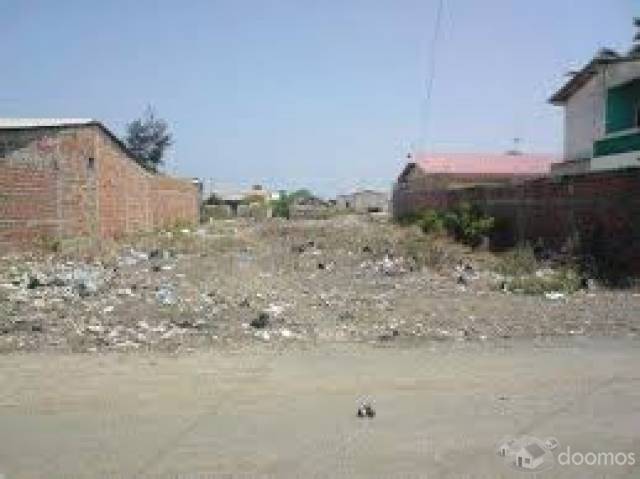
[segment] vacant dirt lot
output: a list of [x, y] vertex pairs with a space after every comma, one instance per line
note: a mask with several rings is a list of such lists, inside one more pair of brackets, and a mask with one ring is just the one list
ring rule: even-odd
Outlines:
[[429, 239], [417, 230], [390, 225], [385, 218], [344, 216], [324, 221], [220, 221], [199, 229], [159, 233], [109, 245], [97, 256], [68, 249], [57, 255], [8, 256], [0, 260], [0, 351], [66, 351], [145, 350], [168, 351], [251, 347], [257, 342], [312, 345], [325, 342], [482, 341], [493, 338], [581, 335], [635, 336], [640, 326], [640, 293], [636, 290], [610, 290], [590, 287], [571, 294], [529, 295], [501, 290], [505, 278], [495, 272], [496, 258], [488, 253], [476, 253], [444, 240]]

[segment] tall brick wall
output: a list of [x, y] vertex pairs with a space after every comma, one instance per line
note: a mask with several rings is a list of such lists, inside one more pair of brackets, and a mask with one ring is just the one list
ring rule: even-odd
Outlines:
[[138, 231], [148, 230], [152, 228], [152, 216], [150, 212], [151, 193], [149, 184], [152, 176], [129, 158], [119, 145], [112, 139], [105, 135], [97, 135], [97, 153], [98, 159], [97, 166], [99, 181], [99, 194], [98, 198], [100, 217], [101, 237], [115, 237]]
[[82, 126], [5, 130], [0, 130], [0, 251], [11, 245], [25, 244], [39, 237], [78, 237], [107, 238], [174, 224], [198, 222], [198, 188], [190, 182], [148, 173], [133, 162], [121, 145], [98, 124]]
[[93, 155], [93, 135], [90, 129], [82, 128], [66, 130], [40, 128], [25, 130], [0, 130], [0, 238], [0, 243], [13, 244], [31, 240], [39, 237], [88, 235], [96, 232], [95, 183], [83, 166], [87, 158]]
[[59, 230], [59, 226], [57, 206], [57, 182], [56, 173], [49, 169], [2, 167], [0, 171], [0, 251], [12, 244], [21, 243], [37, 237], [47, 237], [56, 235]]
[[502, 247], [525, 241], [542, 243], [552, 247], [560, 247], [570, 239], [577, 239], [587, 251], [608, 259], [615, 263], [636, 273], [640, 273], [640, 169], [626, 169], [528, 181], [520, 185], [499, 187], [481, 187], [453, 190], [423, 190], [412, 188], [395, 188], [393, 196], [394, 214], [398, 216], [428, 208], [440, 209], [449, 208], [461, 202], [468, 202], [479, 206], [485, 213], [495, 217], [500, 225], [499, 236], [495, 239]]
[[60, 220], [62, 225], [60, 235], [65, 237], [86, 236], [97, 236], [99, 232], [99, 222], [96, 193], [96, 187], [97, 181], [95, 168], [89, 168], [89, 158], [95, 158], [95, 129], [91, 127], [84, 127], [64, 130], [51, 129], [42, 131], [50, 145], [55, 145], [58, 165], [58, 200]]

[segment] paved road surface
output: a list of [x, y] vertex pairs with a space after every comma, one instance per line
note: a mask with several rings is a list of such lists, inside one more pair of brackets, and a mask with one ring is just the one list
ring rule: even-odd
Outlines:
[[[175, 357], [156, 355], [10, 355], [0, 361], [0, 472], [7, 479], [73, 477], [222, 477], [226, 474], [280, 477], [522, 477], [495, 455], [495, 445], [504, 435], [554, 436], [561, 443], [555, 454], [570, 447], [572, 452], [633, 452], [640, 461], [640, 344], [635, 340], [555, 340], [551, 342], [443, 343], [381, 347], [341, 345], [271, 351], [265, 347], [241, 352], [197, 353]], [[640, 477], [640, 466], [562, 466], [557, 463], [538, 477]], [[356, 399], [364, 394], [373, 397], [379, 414], [373, 421], [355, 418]]]

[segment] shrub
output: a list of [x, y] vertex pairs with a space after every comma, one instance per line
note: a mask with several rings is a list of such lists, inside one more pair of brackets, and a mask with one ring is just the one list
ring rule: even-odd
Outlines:
[[444, 225], [448, 232], [457, 240], [473, 247], [478, 246], [481, 242], [483, 237], [488, 235], [492, 231], [495, 221], [493, 217], [485, 216], [477, 206], [466, 203], [461, 203], [451, 210], [444, 213], [443, 218]]
[[48, 253], [59, 253], [61, 250], [62, 244], [60, 239], [53, 236], [47, 235], [42, 235], [36, 238], [35, 243], [36, 248], [40, 249]]
[[426, 210], [421, 216], [417, 222], [422, 231], [426, 234], [433, 234], [442, 233], [445, 229], [444, 219], [442, 214], [436, 211], [432, 210]]
[[527, 294], [542, 294], [550, 292], [559, 292], [572, 293], [580, 289], [582, 285], [582, 278], [573, 268], [564, 268], [557, 271], [554, 271], [544, 275], [533, 274], [524, 276], [517, 277], [509, 281], [506, 286], [511, 291]]
[[446, 249], [435, 242], [430, 238], [423, 236], [413, 236], [405, 239], [404, 244], [404, 255], [410, 258], [415, 264], [419, 268], [425, 267], [437, 269], [448, 263], [451, 259], [448, 254]]
[[456, 239], [456, 240], [473, 247], [478, 246], [481, 242], [483, 237], [488, 235], [493, 229], [495, 224], [495, 218], [484, 215], [479, 208], [468, 203], [461, 203], [454, 208], [447, 211], [425, 210], [421, 212], [408, 214], [398, 219], [398, 223], [406, 226], [416, 224], [421, 228], [424, 233], [437, 233], [445, 231]]
[[410, 226], [416, 224], [421, 220], [423, 213], [421, 212], [413, 212], [404, 215], [396, 219], [396, 223], [402, 226]]
[[290, 217], [290, 208], [292, 204], [298, 200], [309, 199], [314, 198], [314, 195], [307, 189], [299, 189], [288, 194], [284, 189], [280, 191], [279, 199], [271, 201], [272, 213], [272, 217], [279, 217], [289, 219]]
[[272, 212], [272, 217], [277, 217], [289, 219], [290, 215], [290, 203], [285, 195], [284, 197], [281, 196], [278, 200], [274, 200], [271, 202]]
[[534, 273], [537, 268], [538, 264], [532, 247], [528, 244], [523, 246], [519, 246], [501, 255], [500, 259], [496, 267], [497, 272], [510, 276], [515, 276]]

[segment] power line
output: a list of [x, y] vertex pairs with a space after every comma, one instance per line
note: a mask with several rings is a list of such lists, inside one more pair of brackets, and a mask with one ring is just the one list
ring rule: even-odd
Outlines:
[[437, 48], [439, 40], [442, 20], [442, 15], [444, 4], [444, 0], [438, 0], [436, 15], [433, 34], [430, 47], [430, 61], [428, 75], [425, 84], [426, 90], [424, 100], [422, 103], [423, 107], [422, 122], [420, 129], [419, 147], [423, 150], [425, 149], [427, 142], [430, 107], [431, 107], [431, 100], [437, 64], [436, 60]]

